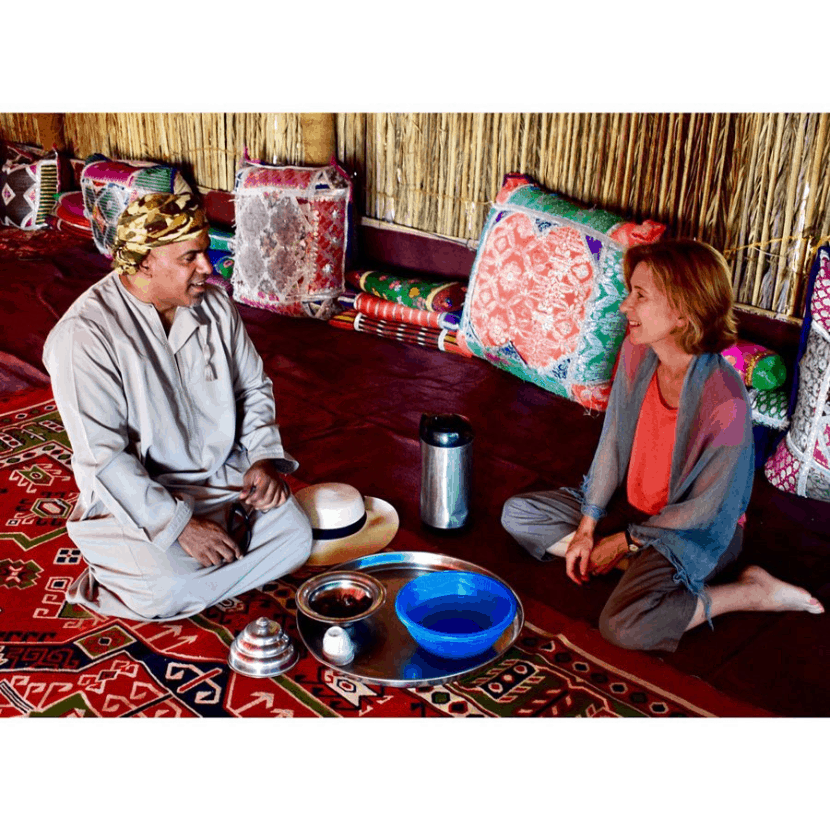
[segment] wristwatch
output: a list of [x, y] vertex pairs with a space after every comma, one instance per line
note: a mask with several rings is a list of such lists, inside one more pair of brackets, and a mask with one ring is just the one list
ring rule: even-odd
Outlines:
[[638, 552], [641, 550], [641, 546], [635, 543], [632, 538], [630, 534], [628, 528], [624, 529], [624, 534], [628, 553], [633, 554]]

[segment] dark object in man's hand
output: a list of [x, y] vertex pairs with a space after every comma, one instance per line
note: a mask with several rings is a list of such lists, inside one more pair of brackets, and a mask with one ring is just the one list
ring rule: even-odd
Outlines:
[[238, 545], [242, 554], [246, 554], [252, 538], [252, 528], [250, 520], [250, 515], [239, 502], [233, 502], [228, 516], [226, 529], [228, 534]]

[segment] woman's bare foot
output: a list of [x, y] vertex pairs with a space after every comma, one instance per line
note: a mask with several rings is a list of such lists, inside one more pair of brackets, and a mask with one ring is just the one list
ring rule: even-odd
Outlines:
[[760, 567], [755, 565], [750, 565], [739, 575], [738, 582], [748, 588], [748, 597], [751, 601], [754, 610], [765, 611], [804, 611], [815, 614], [819, 614], [825, 612], [822, 604], [805, 590], [776, 578]]

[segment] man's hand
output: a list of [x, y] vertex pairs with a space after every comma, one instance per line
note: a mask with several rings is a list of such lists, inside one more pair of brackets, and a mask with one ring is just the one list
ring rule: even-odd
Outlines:
[[193, 516], [179, 536], [178, 541], [185, 552], [205, 567], [231, 562], [242, 558], [242, 554], [238, 546], [221, 526], [210, 520]]
[[591, 553], [588, 568], [589, 574], [605, 574], [611, 571], [615, 566], [625, 555], [628, 550], [624, 533], [621, 532], [602, 538], [594, 547]]
[[254, 463], [243, 476], [243, 487], [239, 499], [242, 504], [264, 512], [283, 504], [290, 497], [290, 488], [272, 460], [266, 459]]

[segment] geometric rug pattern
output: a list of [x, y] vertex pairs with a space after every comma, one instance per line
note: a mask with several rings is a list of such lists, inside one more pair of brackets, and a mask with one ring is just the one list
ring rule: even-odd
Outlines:
[[[141, 622], [99, 616], [65, 601], [64, 591], [85, 566], [65, 531], [65, 520], [78, 496], [70, 466], [71, 448], [48, 389], [20, 396], [0, 406], [0, 717], [464, 717], [686, 717], [712, 714], [600, 659], [565, 635], [538, 628], [539, 620], [528, 621], [513, 647], [495, 664], [445, 685], [412, 689], [369, 685], [320, 664], [303, 646], [296, 629], [295, 592], [300, 583], [321, 569], [307, 566], [279, 580], [212, 607], [188, 619], [169, 623]], [[300, 659], [287, 673], [275, 678], [248, 678], [230, 670], [227, 661], [231, 642], [250, 621], [262, 616], [277, 620], [300, 651]]]

